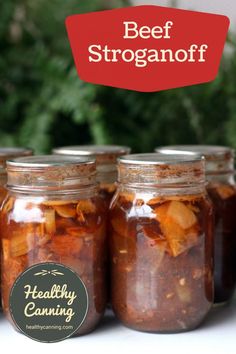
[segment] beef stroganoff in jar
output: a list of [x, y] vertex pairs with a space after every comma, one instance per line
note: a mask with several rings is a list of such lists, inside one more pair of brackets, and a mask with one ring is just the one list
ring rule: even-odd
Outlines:
[[9, 294], [16, 279], [27, 267], [44, 262], [53, 262], [62, 264], [70, 268], [78, 274], [85, 285], [88, 295], [89, 305], [87, 315], [77, 334], [86, 334], [94, 329], [102, 317], [105, 309], [106, 301], [106, 225], [104, 201], [99, 197], [96, 179], [96, 169], [95, 160], [89, 157], [63, 157], [50, 155], [15, 159], [7, 162], [8, 179], [7, 184], [8, 194], [3, 204], [1, 218], [2, 246], [2, 276], [3, 308], [6, 315], [10, 318], [9, 307]]
[[199, 156], [188, 157], [161, 156], [157, 154], [139, 154], [120, 157], [118, 165], [118, 189], [113, 199], [110, 211], [110, 247], [112, 274], [111, 278], [112, 286], [112, 305], [115, 313], [122, 322], [128, 327], [143, 331], [165, 333], [171, 333], [185, 331], [193, 329], [201, 323], [209, 311], [213, 301], [213, 268], [212, 207], [207, 195], [205, 188], [204, 159]]
[[234, 150], [228, 147], [205, 145], [176, 145], [157, 149], [160, 153], [167, 154], [177, 154], [189, 152], [190, 153], [198, 153], [205, 157], [206, 165], [207, 190], [213, 204], [215, 221], [214, 230], [214, 256], [215, 261], [214, 274], [215, 293], [214, 298], [214, 302], [218, 304], [226, 304], [233, 296], [236, 283], [236, 263], [235, 259], [236, 249], [236, 221], [235, 217], [236, 203], [236, 189], [234, 177]]

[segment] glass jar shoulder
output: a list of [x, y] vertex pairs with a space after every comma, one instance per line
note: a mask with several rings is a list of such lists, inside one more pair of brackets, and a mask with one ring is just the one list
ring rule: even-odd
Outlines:
[[93, 239], [97, 236], [104, 233], [105, 218], [104, 211], [103, 202], [100, 198], [96, 196], [84, 199], [73, 197], [73, 199], [59, 199], [55, 197], [48, 197], [28, 196], [9, 192], [2, 205], [1, 218], [1, 234], [5, 247], [5, 251], [8, 251], [11, 257], [19, 257], [28, 254], [32, 251], [37, 251], [38, 257], [38, 261], [45, 261], [40, 259], [41, 250], [48, 248], [56, 255], [60, 254], [63, 255], [78, 254], [87, 236]]
[[141, 242], [141, 238], [155, 246], [164, 247], [165, 251], [172, 256], [177, 256], [182, 253], [195, 246], [208, 234], [208, 230], [211, 226], [212, 214], [212, 205], [206, 191], [197, 194], [167, 195], [163, 195], [153, 192], [136, 192], [125, 190], [118, 190], [111, 204], [110, 211], [111, 226], [113, 234], [116, 234], [116, 239], [127, 237], [136, 241]]
[[208, 193], [213, 201], [213, 202], [217, 203], [215, 202], [221, 203], [222, 206], [225, 202], [232, 202], [236, 203], [236, 184], [234, 180], [229, 181], [221, 180], [210, 180], [207, 185], [207, 189]]
[[[202, 189], [201, 192], [195, 193], [175, 193], [173, 192], [165, 193], [153, 190], [147, 191], [140, 191], [128, 189], [117, 189], [110, 206], [111, 213], [115, 210], [121, 210], [127, 213], [127, 218], [135, 216], [138, 217], [151, 217], [156, 214], [159, 209], [164, 209], [164, 205], [170, 207], [176, 206], [180, 208], [180, 212], [184, 212], [184, 206], [188, 207], [191, 211], [196, 213], [203, 209], [208, 208], [210, 213], [212, 207], [210, 198], [208, 193], [206, 189]], [[175, 208], [176, 213], [179, 211]]]
[[104, 203], [98, 193], [89, 196], [73, 195], [43, 195], [18, 193], [7, 191], [5, 193], [5, 198], [2, 204], [2, 210], [3, 214], [8, 214], [8, 218], [17, 222], [19, 218], [19, 221], [26, 222], [29, 220], [33, 222], [41, 222], [44, 216], [43, 213], [46, 210], [53, 210], [58, 215], [65, 218], [77, 218], [82, 211], [85, 214], [95, 214], [100, 215], [104, 213]]

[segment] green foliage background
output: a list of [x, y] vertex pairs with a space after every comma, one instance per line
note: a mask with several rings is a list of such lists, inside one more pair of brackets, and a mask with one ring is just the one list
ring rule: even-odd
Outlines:
[[53, 146], [90, 143], [109, 143], [126, 144], [132, 147], [134, 151], [152, 151], [157, 145], [183, 143], [206, 143], [231, 145], [236, 147], [236, 55], [235, 46], [231, 44], [232, 55], [224, 57], [218, 78], [212, 83], [156, 93], [140, 93], [88, 84], [80, 81], [76, 73], [63, 21], [67, 15], [128, 5], [128, 0], [91, 0], [87, 1], [69, 0], [7, 0], [0, 3], [0, 146], [22, 145], [34, 148], [37, 153], [49, 152]]

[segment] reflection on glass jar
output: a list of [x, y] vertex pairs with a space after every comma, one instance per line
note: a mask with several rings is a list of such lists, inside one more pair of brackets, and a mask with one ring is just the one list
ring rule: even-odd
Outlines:
[[119, 319], [126, 325], [134, 329], [151, 332], [169, 333], [191, 330], [200, 324], [210, 309], [213, 301], [213, 267], [212, 208], [205, 190], [204, 160], [200, 157], [193, 157], [183, 156], [179, 159], [172, 156], [160, 156], [156, 154], [126, 155], [119, 159], [118, 170], [118, 188], [111, 205], [110, 218], [111, 235], [110, 246], [112, 269], [112, 306]]
[[[7, 180], [6, 163], [7, 160], [13, 158], [23, 156], [29, 156], [33, 154], [32, 150], [28, 148], [7, 147], [0, 147], [0, 207], [7, 193], [5, 186]], [[1, 299], [0, 301], [0, 309], [1, 307]], [[1, 298], [1, 292], [0, 294], [0, 300]], [[1, 276], [0, 278], [0, 283], [1, 281]]]
[[100, 194], [106, 202], [107, 208], [109, 208], [110, 202], [114, 194], [116, 189], [117, 173], [117, 158], [130, 152], [130, 148], [125, 146], [111, 145], [82, 145], [80, 146], [71, 146], [55, 148], [53, 150], [53, 154], [59, 155], [88, 156], [93, 156], [96, 158], [97, 168], [97, 177], [100, 187]]
[[214, 272], [215, 294], [215, 303], [222, 304], [229, 301], [232, 297], [234, 293], [236, 282], [236, 263], [235, 259], [236, 249], [236, 220], [235, 216], [236, 204], [236, 190], [234, 178], [234, 150], [227, 147], [202, 145], [178, 145], [159, 149], [160, 152], [164, 153], [189, 151], [191, 153], [201, 153], [205, 158], [206, 162], [207, 190], [214, 206], [215, 222], [214, 241], [215, 239], [215, 268]]
[[9, 294], [16, 278], [29, 266], [43, 262], [57, 262], [69, 267], [78, 273], [87, 288], [89, 303], [88, 313], [84, 322], [77, 334], [84, 334], [93, 330], [103, 316], [106, 303], [106, 282], [105, 265], [106, 261], [105, 218], [105, 209], [103, 200], [99, 197], [96, 179], [96, 171], [95, 162], [92, 158], [82, 157], [40, 156], [16, 159], [7, 162], [8, 180], [7, 184], [9, 192], [3, 204], [1, 220], [3, 259], [2, 277], [3, 305], [4, 311], [9, 318]]

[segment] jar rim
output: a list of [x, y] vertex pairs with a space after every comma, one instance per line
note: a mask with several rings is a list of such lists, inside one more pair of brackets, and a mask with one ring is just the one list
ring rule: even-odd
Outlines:
[[205, 157], [206, 161], [216, 161], [220, 160], [233, 158], [235, 152], [233, 148], [225, 146], [215, 145], [198, 145], [190, 144], [188, 145], [177, 145], [163, 146], [156, 148], [155, 147], [155, 152], [159, 153], [168, 154], [178, 154], [185, 153], [200, 154]]
[[147, 153], [145, 154], [137, 154], [127, 155], [119, 158], [118, 167], [118, 182], [138, 186], [172, 186], [176, 185], [181, 186], [188, 186], [188, 187], [205, 184], [205, 160], [203, 156], [198, 154], [187, 154], [179, 156], [180, 155], [167, 155], [156, 153]]
[[181, 158], [178, 154], [176, 155], [172, 154], [150, 153], [145, 153], [141, 154], [132, 154], [123, 156], [117, 159], [120, 164], [146, 165], [171, 165], [191, 163], [202, 161], [204, 161], [204, 157], [202, 155], [198, 154], [181, 154]]
[[16, 157], [19, 156], [31, 154], [33, 153], [33, 149], [26, 147], [0, 147], [0, 158]]
[[116, 155], [118, 156], [122, 154], [126, 154], [130, 152], [130, 148], [126, 146], [114, 145], [76, 145], [72, 146], [68, 146], [60, 147], [55, 148], [52, 150], [53, 154], [70, 155], [77, 155], [75, 156], [82, 155], [87, 155], [91, 156], [113, 154], [111, 155]]
[[71, 193], [79, 188], [88, 188], [96, 184], [96, 166], [95, 159], [88, 157], [57, 156], [53, 155], [37, 155], [39, 156], [23, 157], [7, 161], [7, 187], [11, 190], [39, 192], [49, 193], [53, 191], [56, 192], [66, 192]]
[[39, 155], [37, 156], [33, 156], [21, 157], [13, 159], [7, 161], [7, 167], [30, 168], [41, 168], [70, 166], [71, 164], [72, 166], [79, 165], [86, 165], [95, 164], [95, 159], [91, 157], [81, 157], [77, 156], [77, 157], [70, 156], [48, 155]]

